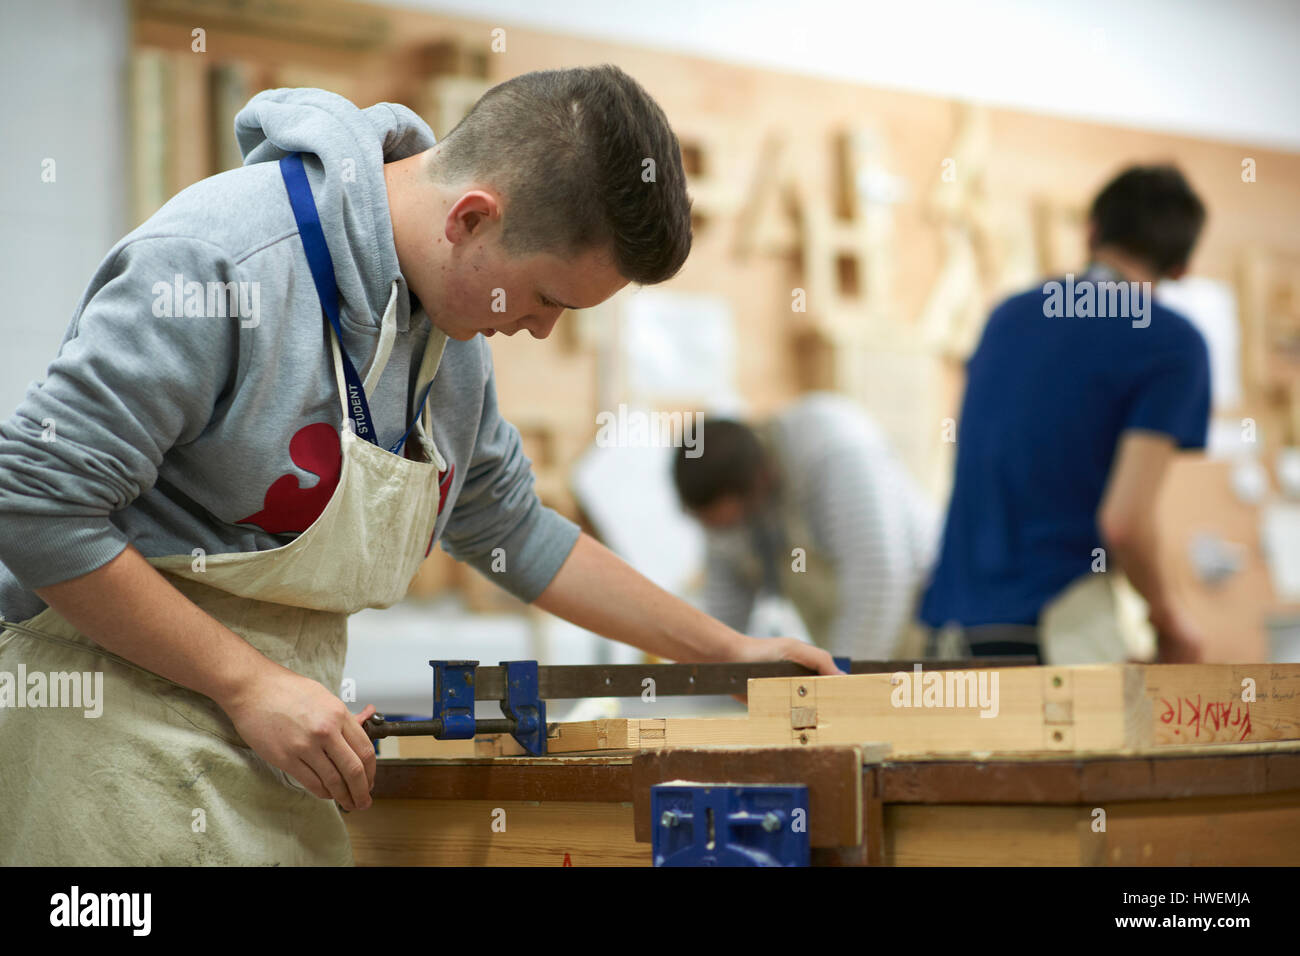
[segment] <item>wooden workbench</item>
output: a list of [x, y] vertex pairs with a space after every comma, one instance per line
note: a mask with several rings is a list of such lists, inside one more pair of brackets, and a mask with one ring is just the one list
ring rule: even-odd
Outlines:
[[403, 738], [397, 759], [381, 759], [373, 809], [349, 816], [355, 856], [360, 864], [648, 865], [651, 861], [650, 787], [663, 782], [807, 784], [809, 839], [815, 863], [866, 865], [1149, 865], [1300, 864], [1300, 664], [1109, 665], [938, 670], [841, 676], [750, 679], [747, 714], [739, 718], [623, 718], [549, 725], [546, 758], [527, 757], [507, 734], [462, 741]]
[[358, 865], [576, 865], [645, 866], [650, 864], [649, 786], [673, 779], [808, 784], [814, 865], [1207, 865], [1300, 863], [1300, 740], [1246, 744], [1189, 746], [1149, 753], [882, 756], [873, 745], [790, 748], [674, 749], [615, 755], [380, 760], [372, 809], [346, 816]]

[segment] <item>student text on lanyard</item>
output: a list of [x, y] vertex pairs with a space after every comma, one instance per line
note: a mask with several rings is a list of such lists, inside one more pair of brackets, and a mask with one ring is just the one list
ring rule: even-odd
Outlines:
[[[339, 293], [331, 258], [300, 153], [294, 153], [280, 159], [280, 167], [313, 279], [323, 311], [338, 340], [348, 394], [348, 405], [356, 435], [378, 446], [378, 436], [360, 377], [345, 348], [340, 320]], [[432, 385], [432, 380], [426, 386], [415, 408], [415, 416], [396, 443], [389, 449], [393, 454], [402, 455], [407, 438], [420, 414]]]

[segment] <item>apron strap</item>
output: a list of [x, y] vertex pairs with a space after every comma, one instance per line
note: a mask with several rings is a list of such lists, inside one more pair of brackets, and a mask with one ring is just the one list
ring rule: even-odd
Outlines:
[[367, 395], [373, 394], [390, 358], [396, 332], [396, 305], [398, 293], [398, 282], [394, 280], [389, 302], [384, 314], [381, 326], [380, 336], [375, 355], [362, 386]]
[[341, 429], [355, 436], [355, 428], [348, 408], [347, 401], [346, 379], [344, 369], [340, 344], [337, 336], [331, 328], [329, 334], [341, 413]]
[[417, 379], [417, 390], [421, 395], [418, 417], [420, 435], [430, 456], [440, 472], [447, 471], [447, 465], [432, 439], [432, 418], [428, 399], [433, 381], [440, 366], [448, 338], [445, 332], [430, 323], [430, 329]]

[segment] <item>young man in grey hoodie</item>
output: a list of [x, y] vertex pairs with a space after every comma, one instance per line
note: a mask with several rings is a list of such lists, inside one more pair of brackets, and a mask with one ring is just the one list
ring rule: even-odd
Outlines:
[[[379, 318], [396, 295], [396, 331], [387, 365], [368, 400], [381, 447], [399, 445], [417, 398], [412, 390], [431, 324], [449, 337], [430, 394], [434, 440], [449, 465], [433, 539], [512, 594], [595, 632], [676, 661], [789, 660], [835, 674], [828, 653], [797, 641], [748, 638], [658, 588], [537, 498], [518, 431], [498, 414], [488, 335], [522, 331], [545, 339], [565, 309], [594, 307], [631, 282], [654, 284], [675, 275], [690, 250], [690, 214], [677, 142], [662, 112], [640, 86], [614, 67], [530, 73], [494, 87], [442, 142], [406, 107], [383, 103], [364, 110], [326, 91], [282, 89], [256, 95], [235, 119], [245, 165], [189, 186], [111, 250], [88, 286], [57, 357], [0, 430], [0, 615], [23, 623], [48, 605], [95, 643], [142, 668], [215, 700], [253, 751], [316, 794], [351, 810], [369, 807], [375, 756], [358, 723], [331, 688], [273, 663], [174, 588], [145, 559], [158, 556], [262, 551], [283, 546], [308, 528], [328, 503], [339, 473], [339, 394], [326, 326], [278, 160], [300, 152], [338, 281], [343, 348], [363, 375], [380, 347]], [[187, 316], [190, 282], [233, 284], [241, 303], [222, 321]], [[493, 553], [509, 555], [505, 570], [493, 570]]]

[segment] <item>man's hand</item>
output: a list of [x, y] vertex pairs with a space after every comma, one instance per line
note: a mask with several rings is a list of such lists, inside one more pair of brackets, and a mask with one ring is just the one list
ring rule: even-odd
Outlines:
[[[751, 662], [786, 661], [808, 667], [822, 676], [834, 676], [844, 674], [835, 665], [829, 652], [794, 638], [756, 638], [741, 636], [737, 646], [738, 652], [733, 659], [739, 662]], [[742, 703], [747, 703], [747, 694], [732, 694], [733, 698]]]
[[756, 638], [748, 637], [739, 645], [736, 660], [742, 662], [788, 661], [810, 668], [822, 676], [832, 676], [844, 674], [835, 665], [829, 652], [794, 638]]
[[370, 807], [376, 767], [375, 747], [360, 725], [375, 711], [372, 705], [354, 718], [340, 699], [319, 683], [271, 662], [256, 677], [225, 699], [217, 701], [233, 722], [242, 739], [267, 762], [289, 774], [316, 797], [336, 800], [343, 809], [351, 811]]

